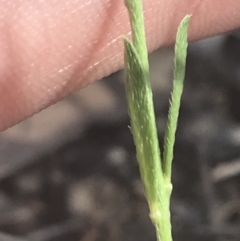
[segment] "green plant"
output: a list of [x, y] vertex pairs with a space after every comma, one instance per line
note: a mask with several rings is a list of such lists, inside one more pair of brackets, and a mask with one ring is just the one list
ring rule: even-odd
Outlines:
[[187, 50], [187, 34], [190, 17], [189, 15], [184, 18], [179, 26], [176, 39], [174, 64], [175, 64], [173, 85], [173, 89], [171, 98], [171, 102], [164, 140], [164, 151], [162, 155], [160, 151], [156, 125], [149, 72], [148, 54], [146, 45], [143, 14], [141, 0], [124, 0], [129, 13], [132, 31], [132, 42], [124, 38], [124, 43], [125, 51], [124, 55], [125, 59], [126, 91], [131, 122], [131, 129], [136, 147], [137, 157], [139, 164], [141, 177], [143, 184], [150, 211], [150, 216], [156, 228], [157, 238], [160, 241], [172, 241], [170, 213], [170, 198], [172, 190], [171, 177], [172, 162], [176, 128], [177, 126], [179, 111], [185, 73], [186, 58]]

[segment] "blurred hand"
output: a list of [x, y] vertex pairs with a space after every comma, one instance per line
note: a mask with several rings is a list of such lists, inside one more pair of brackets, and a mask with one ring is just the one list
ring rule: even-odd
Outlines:
[[[112, 73], [123, 67], [123, 46], [122, 35], [129, 35], [130, 30], [128, 16], [122, 0], [0, 0], [0, 130], [3, 130], [56, 102], [70, 93], [84, 87], [92, 82]], [[198, 39], [231, 30], [240, 26], [240, 1], [232, 0], [176, 0], [144, 0], [144, 4], [147, 38], [149, 51], [173, 43], [178, 25], [183, 17], [187, 14], [193, 14], [190, 26], [190, 40]]]

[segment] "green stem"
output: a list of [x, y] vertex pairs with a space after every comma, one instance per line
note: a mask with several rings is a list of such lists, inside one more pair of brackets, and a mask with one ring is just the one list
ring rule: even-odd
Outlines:
[[141, 60], [143, 69], [146, 71], [146, 74], [149, 74], [149, 69], [148, 52], [146, 44], [145, 31], [144, 23], [143, 12], [141, 1], [142, 0], [125, 0], [125, 4], [128, 10], [132, 32], [132, 36], [133, 44]]
[[141, 0], [126, 0], [125, 2], [128, 9], [132, 27], [133, 43], [125, 39], [125, 63], [129, 66], [126, 66], [126, 90], [129, 107], [129, 111], [131, 120], [131, 126], [137, 151], [137, 158], [139, 162], [141, 175], [147, 196], [151, 203], [159, 203], [159, 190], [162, 190], [159, 184], [163, 183], [163, 176], [160, 157], [160, 152], [155, 117], [149, 71], [148, 54], [146, 45], [145, 36], [144, 24], [142, 11]]
[[[141, 178], [143, 182], [145, 192], [148, 202], [150, 210], [150, 216], [156, 228], [157, 236], [158, 241], [172, 241], [170, 214], [170, 198], [172, 190], [172, 185], [170, 181], [173, 145], [176, 128], [178, 114], [180, 102], [180, 96], [174, 96], [181, 94], [182, 86], [182, 77], [184, 77], [185, 65], [184, 58], [183, 62], [176, 60], [175, 65], [177, 70], [182, 67], [184, 67], [180, 75], [178, 72], [174, 74], [175, 80], [180, 79], [180, 83], [174, 85], [172, 97], [172, 105], [170, 109], [169, 119], [165, 139], [165, 147], [163, 167], [162, 167], [160, 150], [159, 146], [152, 94], [149, 71], [149, 66], [142, 7], [141, 0], [124, 0], [128, 10], [131, 23], [133, 43], [124, 38], [125, 54], [126, 93], [127, 97], [133, 137], [136, 146], [137, 158], [139, 163]], [[176, 53], [182, 48], [182, 44], [177, 44]], [[185, 38], [178, 38], [178, 39], [183, 41]]]
[[125, 39], [126, 86], [126, 90], [130, 116], [131, 122], [131, 129], [136, 147], [137, 157], [139, 163], [141, 178], [142, 179], [150, 210], [150, 216], [153, 222], [156, 227], [158, 240], [161, 241], [171, 241], [171, 232], [170, 213], [169, 206], [171, 186], [166, 185], [161, 168], [159, 147], [157, 137], [155, 118], [153, 109], [152, 96], [147, 83], [148, 79], [143, 70], [137, 53], [132, 43]]

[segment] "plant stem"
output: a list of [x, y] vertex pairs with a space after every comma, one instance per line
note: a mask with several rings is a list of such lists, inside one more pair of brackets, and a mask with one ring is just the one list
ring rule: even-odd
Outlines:
[[160, 188], [160, 181], [163, 182], [163, 176], [160, 157], [160, 153], [153, 103], [149, 71], [148, 54], [146, 45], [144, 25], [141, 2], [140, 0], [126, 0], [125, 2], [129, 12], [132, 27], [133, 43], [125, 39], [125, 62], [128, 66], [126, 68], [126, 89], [130, 115], [132, 120], [131, 125], [134, 139], [137, 150], [137, 158], [140, 164], [140, 171], [144, 180], [145, 191], [151, 203], [158, 203], [158, 195]]
[[[128, 9], [132, 30], [133, 44], [130, 40], [124, 39], [125, 51], [125, 55], [126, 93], [127, 97], [133, 137], [136, 146], [137, 158], [139, 163], [141, 178], [143, 182], [145, 192], [149, 206], [150, 212], [150, 216], [156, 228], [157, 236], [158, 241], [172, 241], [170, 214], [170, 198], [172, 189], [171, 178], [172, 153], [175, 139], [175, 134], [182, 90], [182, 86], [185, 70], [185, 65], [186, 57], [182, 52], [186, 50], [186, 44], [177, 43], [175, 49], [176, 53], [176, 57], [181, 59], [175, 59], [175, 65], [176, 69], [174, 75], [175, 82], [172, 97], [172, 105], [170, 109], [169, 117], [165, 139], [164, 159], [162, 164], [158, 138], [150, 80], [148, 56], [146, 42], [143, 15], [141, 0], [124, 0]], [[186, 37], [189, 17], [184, 20], [180, 26], [177, 41], [185, 41]], [[177, 54], [180, 50], [182, 54]]]
[[132, 32], [132, 38], [133, 44], [140, 58], [142, 63], [142, 67], [146, 73], [147, 74], [149, 74], [149, 68], [148, 53], [146, 44], [145, 31], [144, 23], [143, 12], [141, 1], [142, 0], [125, 0], [125, 4], [128, 10]]

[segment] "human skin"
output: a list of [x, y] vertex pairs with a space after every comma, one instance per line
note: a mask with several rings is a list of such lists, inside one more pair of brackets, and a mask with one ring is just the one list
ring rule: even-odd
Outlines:
[[[0, 131], [4, 130], [25, 119], [63, 98], [72, 92], [77, 90], [118, 70], [123, 67], [123, 43], [122, 36], [130, 36], [129, 20], [123, 0], [4, 0], [0, 0]], [[193, 14], [190, 25], [189, 34], [189, 39], [194, 40], [229, 31], [240, 26], [240, 1], [234, 0], [143, 0], [148, 48], [150, 52], [160, 47], [173, 44], [178, 24], [186, 14]]]

